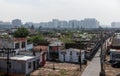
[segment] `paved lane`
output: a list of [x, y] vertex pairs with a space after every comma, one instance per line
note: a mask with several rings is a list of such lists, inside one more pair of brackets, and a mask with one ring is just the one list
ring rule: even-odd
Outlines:
[[101, 52], [100, 48], [99, 51], [98, 51], [93, 59], [88, 65], [84, 71], [81, 76], [99, 76], [100, 70], [101, 70], [100, 63], [100, 50]]

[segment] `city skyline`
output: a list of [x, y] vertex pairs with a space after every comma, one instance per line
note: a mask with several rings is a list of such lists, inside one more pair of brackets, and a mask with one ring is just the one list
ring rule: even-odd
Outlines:
[[0, 16], [1, 14], [0, 20], [7, 21], [9, 22], [10, 21], [14, 19], [20, 19], [24, 22], [47, 22], [51, 20], [52, 19], [69, 20], [75, 19], [80, 20], [84, 19], [85, 18], [95, 18], [99, 21], [101, 25], [110, 25], [112, 21], [113, 22], [120, 22], [120, 18], [119, 14], [120, 10], [119, 7], [120, 1], [118, 0], [94, 0], [90, 1], [86, 0], [53, 0], [35, 0], [37, 1], [29, 0], [10, 0], [0, 0], [0, 5], [1, 5], [0, 9], [1, 11]]
[[22, 23], [22, 20], [18, 19], [15, 19], [10, 22], [8, 22], [0, 21], [0, 25], [2, 29], [3, 28], [9, 29], [15, 26], [19, 27], [20, 26], [22, 25], [28, 28], [33, 25], [33, 26], [37, 27], [48, 28], [53, 29], [51, 28], [56, 28], [65, 29], [63, 28], [69, 29], [73, 28], [73, 29], [88, 28], [97, 28], [101, 25], [98, 24], [101, 23], [94, 18], [86, 18], [83, 20], [68, 20], [70, 21], [56, 19], [52, 19], [52, 20], [48, 22], [44, 22], [36, 23], [30, 22]]

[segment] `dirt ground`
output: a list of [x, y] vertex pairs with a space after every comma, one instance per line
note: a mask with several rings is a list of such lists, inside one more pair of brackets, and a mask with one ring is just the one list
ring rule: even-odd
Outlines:
[[[35, 71], [31, 73], [31, 76], [80, 76], [81, 73], [79, 64], [63, 63], [49, 62], [47, 62], [44, 67], [42, 67]], [[86, 65], [82, 65], [82, 71], [85, 69]], [[55, 69], [53, 69], [54, 66]]]
[[[113, 68], [110, 63], [106, 63], [105, 64], [105, 70], [106, 76], [120, 76], [120, 68]], [[110, 59], [109, 55], [106, 57], [107, 61], [105, 62], [108, 62]]]

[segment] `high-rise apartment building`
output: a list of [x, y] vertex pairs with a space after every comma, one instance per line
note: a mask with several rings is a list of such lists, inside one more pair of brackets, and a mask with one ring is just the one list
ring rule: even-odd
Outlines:
[[59, 25], [58, 26], [63, 29], [66, 28], [70, 27], [68, 26], [68, 22], [66, 21], [59, 21]]
[[51, 20], [53, 21], [45, 22], [41, 22], [40, 25], [42, 28], [53, 28], [62, 29], [66, 28], [71, 29], [75, 29], [88, 28], [98, 28], [99, 26], [99, 22], [94, 18], [87, 18], [83, 20], [78, 21], [80, 20], [72, 20], [68, 21], [62, 20], [63, 21], [56, 19]]
[[79, 21], [75, 20], [70, 20], [69, 22], [69, 26], [73, 29], [79, 28]]
[[111, 25], [112, 28], [120, 28], [120, 22], [112, 22]]
[[12, 25], [17, 26], [18, 27], [22, 25], [22, 23], [20, 19], [16, 19], [12, 20]]
[[55, 27], [56, 29], [59, 25], [59, 20], [57, 19], [53, 19], [52, 21], [54, 29]]
[[4, 30], [13, 28], [12, 24], [9, 22], [4, 22], [0, 21], [0, 30]]
[[99, 23], [96, 19], [92, 18], [86, 18], [81, 22], [83, 22], [82, 25], [83, 28], [98, 28], [99, 27]]

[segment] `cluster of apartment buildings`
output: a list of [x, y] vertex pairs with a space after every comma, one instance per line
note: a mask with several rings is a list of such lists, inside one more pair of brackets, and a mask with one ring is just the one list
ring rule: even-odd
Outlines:
[[88, 28], [98, 28], [99, 26], [99, 21], [98, 21], [94, 18], [86, 18], [83, 20], [72, 20], [68, 21], [64, 20], [53, 19], [52, 21], [46, 22], [35, 23], [31, 22], [27, 22], [23, 24], [21, 20], [19, 19], [15, 19], [11, 21], [13, 22], [6, 22], [0, 21], [0, 25], [1, 29], [9, 29], [21, 26], [22, 25], [24, 25], [24, 27], [29, 28], [33, 25], [33, 26], [43, 28], [47, 28], [52, 29], [56, 28], [63, 29], [73, 29]]
[[[66, 21], [67, 20], [52, 19], [52, 21], [45, 22], [35, 23], [31, 22], [21, 23], [23, 22], [19, 19], [15, 19], [10, 22], [6, 22], [0, 21], [0, 30], [4, 30], [3, 29], [7, 30], [13, 28], [18, 27], [22, 25], [27, 28], [30, 28], [32, 26], [37, 27], [38, 29], [38, 27], [42, 29], [48, 28], [49, 29], [79, 29], [94, 28], [99, 28], [100, 24], [101, 23], [94, 18], [86, 18], [82, 20], [75, 20], [77, 19]], [[111, 28], [119, 28], [120, 26], [120, 22], [112, 22], [111, 24]]]
[[41, 28], [54, 28], [65, 29], [63, 28], [70, 29], [75, 29], [88, 28], [98, 28], [99, 26], [99, 21], [98, 21], [94, 18], [86, 18], [83, 20], [73, 20], [67, 21], [63, 20], [53, 19], [52, 21], [46, 22], [41, 22], [40, 24]]
[[7, 30], [13, 28], [18, 27], [22, 25], [22, 23], [20, 19], [16, 19], [12, 20], [12, 22], [6, 22], [0, 21], [0, 30]]
[[120, 22], [112, 22], [111, 25], [112, 28], [120, 28]]

